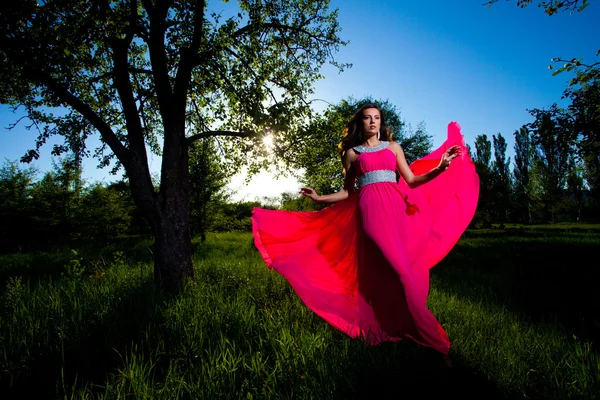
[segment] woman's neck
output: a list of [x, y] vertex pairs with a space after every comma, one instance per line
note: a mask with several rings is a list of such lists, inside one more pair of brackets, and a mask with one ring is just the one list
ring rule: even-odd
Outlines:
[[364, 141], [362, 144], [365, 147], [374, 147], [378, 146], [381, 142], [376, 136], [372, 136]]

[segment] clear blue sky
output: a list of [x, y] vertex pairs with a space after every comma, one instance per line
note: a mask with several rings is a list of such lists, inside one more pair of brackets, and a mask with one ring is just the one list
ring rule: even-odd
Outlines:
[[[584, 61], [596, 61], [595, 53], [600, 49], [600, 2], [592, 0], [590, 6], [581, 13], [560, 13], [551, 17], [533, 4], [522, 10], [516, 6], [516, 0], [500, 1], [490, 8], [484, 6], [485, 0], [382, 0], [376, 1], [332, 0], [332, 6], [339, 8], [339, 20], [342, 28], [341, 37], [351, 42], [337, 54], [337, 60], [352, 63], [353, 67], [340, 74], [328, 67], [322, 71], [327, 77], [316, 85], [315, 97], [334, 103], [349, 96], [359, 97], [370, 95], [379, 99], [386, 99], [398, 107], [403, 118], [414, 126], [423, 120], [436, 146], [443, 142], [448, 122], [454, 120], [460, 122], [468, 144], [473, 145], [476, 135], [501, 133], [507, 139], [509, 156], [513, 153], [513, 132], [532, 119], [526, 109], [547, 107], [559, 101], [570, 77], [565, 73], [553, 77], [548, 67], [553, 57], [571, 58], [583, 56]], [[17, 159], [34, 143], [35, 135], [21, 129], [10, 132], [3, 128], [15, 118], [4, 105], [0, 107], [0, 158]], [[86, 162], [84, 175], [89, 180], [115, 180], [107, 172], [95, 170], [96, 161]], [[50, 168], [50, 145], [36, 164], [42, 170]], [[263, 195], [276, 195], [266, 190], [264, 180], [249, 186], [245, 191], [259, 191]], [[287, 184], [269, 185], [277, 190], [289, 188], [295, 184], [287, 180]], [[322, 110], [327, 104], [316, 101], [315, 107]], [[154, 159], [152, 169], [157, 171], [160, 160]], [[242, 189], [238, 179], [237, 188]]]
[[429, 134], [433, 134], [435, 145], [443, 141], [448, 121], [455, 120], [461, 124], [468, 143], [472, 144], [476, 135], [485, 133], [490, 136], [499, 132], [508, 139], [516, 129], [532, 120], [526, 109], [545, 107], [559, 101], [570, 77], [565, 73], [553, 77], [548, 67], [552, 57], [582, 57], [591, 61], [600, 47], [600, 5], [597, 0], [581, 13], [571, 15], [564, 13], [550, 17], [534, 5], [520, 10], [514, 0], [508, 2], [501, 0], [490, 8], [482, 5], [486, 0], [426, 1], [413, 0], [372, 2], [340, 0], [334, 3], [340, 8], [340, 19], [343, 29], [342, 36], [352, 42], [337, 56], [340, 60], [352, 62], [355, 66], [339, 76], [329, 73], [326, 80], [317, 85], [317, 94], [332, 102], [351, 95], [357, 97], [370, 94], [377, 98], [388, 99], [400, 109], [403, 117], [414, 125], [420, 121], [426, 121]]

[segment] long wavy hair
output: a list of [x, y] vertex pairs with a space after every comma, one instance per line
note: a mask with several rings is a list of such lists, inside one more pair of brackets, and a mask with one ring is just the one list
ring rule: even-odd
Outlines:
[[385, 118], [381, 108], [377, 105], [373, 103], [366, 103], [361, 106], [346, 125], [343, 138], [338, 147], [338, 151], [342, 161], [347, 150], [351, 148], [362, 144], [365, 139], [362, 131], [363, 117], [363, 113], [365, 109], [375, 108], [379, 111], [381, 124], [380, 125], [380, 140], [385, 141], [392, 141], [392, 135], [389, 128], [385, 122]]

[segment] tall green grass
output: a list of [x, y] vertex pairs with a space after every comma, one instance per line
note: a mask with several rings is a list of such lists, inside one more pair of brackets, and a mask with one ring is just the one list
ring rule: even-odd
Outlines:
[[125, 398], [272, 399], [287, 398], [326, 399], [425, 398], [434, 395], [486, 398], [594, 399], [600, 390], [600, 361], [596, 342], [600, 328], [594, 315], [598, 302], [590, 290], [589, 270], [580, 258], [599, 248], [600, 235], [592, 232], [545, 232], [516, 230], [468, 231], [448, 257], [433, 269], [429, 306], [451, 336], [454, 368], [445, 370], [437, 353], [409, 342], [387, 343], [372, 347], [346, 337], [306, 309], [282, 277], [267, 269], [252, 245], [251, 234], [211, 234], [205, 243], [196, 242], [196, 279], [188, 283], [179, 297], [165, 297], [153, 282], [152, 264], [118, 251], [95, 260], [72, 254], [60, 274], [32, 281], [12, 276], [6, 281], [0, 303], [2, 307], [0, 323], [0, 394], [2, 398]]

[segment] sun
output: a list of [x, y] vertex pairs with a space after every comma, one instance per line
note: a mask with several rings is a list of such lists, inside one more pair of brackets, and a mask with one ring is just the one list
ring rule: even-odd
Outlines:
[[273, 134], [266, 134], [262, 139], [263, 144], [268, 150], [272, 149], [274, 143], [274, 139], [272, 135]]

